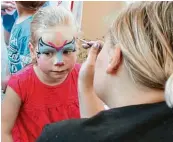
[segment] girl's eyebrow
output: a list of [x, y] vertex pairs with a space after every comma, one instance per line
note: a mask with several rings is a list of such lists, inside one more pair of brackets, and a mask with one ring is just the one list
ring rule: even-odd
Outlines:
[[67, 39], [63, 44], [62, 46], [57, 46], [51, 42], [48, 42], [49, 46], [53, 47], [54, 48], [58, 51], [60, 51], [65, 45], [67, 41]]
[[[58, 50], [58, 51], [61, 50], [66, 43], [67, 41], [64, 42], [63, 46], [58, 47], [53, 44], [54, 43], [48, 42], [49, 44], [45, 43], [42, 39], [42, 37], [39, 40], [39, 42], [47, 46], [52, 47], [52, 48], [55, 48], [56, 50]], [[50, 44], [50, 45], [49, 44]]]
[[67, 40], [65, 41], [63, 45], [59, 47], [55, 45], [51, 42], [47, 42], [50, 44], [46, 44], [44, 41], [43, 43], [42, 36], [39, 40], [41, 43], [47, 46], [54, 48], [58, 51], [59, 51], [65, 46], [69, 44], [73, 44], [75, 42], [75, 38], [73, 37], [72, 41], [71, 41], [67, 43]]
[[71, 43], [71, 45], [65, 45], [63, 49], [64, 50], [74, 50], [75, 49], [75, 45]]
[[75, 37], [73, 37], [72, 41], [69, 42], [64, 45], [73, 44], [75, 41]]
[[55, 52], [57, 50], [51, 47], [46, 47], [42, 49], [41, 50], [41, 51], [48, 52], [48, 51], [53, 52]]

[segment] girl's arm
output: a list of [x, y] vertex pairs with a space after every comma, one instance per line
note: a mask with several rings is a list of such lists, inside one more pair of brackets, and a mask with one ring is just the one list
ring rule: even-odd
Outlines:
[[12, 87], [7, 86], [6, 94], [4, 100], [2, 101], [1, 116], [1, 123], [2, 127], [1, 131], [2, 137], [2, 142], [13, 142], [12, 135], [12, 133], [11, 132], [19, 112], [21, 104], [21, 100], [17, 93], [11, 88]]

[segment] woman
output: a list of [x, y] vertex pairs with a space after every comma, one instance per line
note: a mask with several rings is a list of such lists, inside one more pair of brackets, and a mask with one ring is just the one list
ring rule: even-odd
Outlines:
[[[145, 2], [135, 3], [131, 5], [123, 12], [118, 17], [112, 25], [107, 36], [103, 48], [99, 54], [99, 42], [93, 45], [90, 51], [87, 61], [81, 68], [79, 80], [79, 96], [81, 116], [84, 117], [92, 117], [83, 119], [64, 121], [46, 126], [38, 142], [52, 142], [56, 141], [61, 142], [63, 141], [102, 142], [172, 142], [173, 138], [173, 112], [169, 107], [173, 106], [173, 31], [172, 33], [173, 25], [173, 2], [157, 2]], [[103, 109], [102, 105], [96, 96], [97, 95], [103, 102], [112, 109], [105, 111], [96, 114]], [[168, 107], [165, 102], [165, 97], [168, 105]]]

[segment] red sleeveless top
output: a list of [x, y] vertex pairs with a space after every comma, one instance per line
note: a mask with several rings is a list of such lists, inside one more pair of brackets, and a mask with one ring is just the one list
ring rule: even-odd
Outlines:
[[65, 81], [61, 84], [56, 86], [49, 86], [41, 82], [36, 75], [33, 69], [33, 66], [31, 65], [25, 68], [12, 76], [9, 81], [8, 84], [19, 96], [21, 98], [22, 104], [12, 132], [14, 142], [34, 142], [38, 137], [41, 133], [42, 130], [45, 125], [51, 123], [72, 118], [80, 118], [79, 111], [78, 97], [77, 84], [78, 76], [80, 65], [76, 64], [73, 70], [69, 74]]

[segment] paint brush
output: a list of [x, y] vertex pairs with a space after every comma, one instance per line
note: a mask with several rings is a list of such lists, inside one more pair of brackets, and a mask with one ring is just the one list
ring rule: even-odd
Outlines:
[[78, 38], [76, 38], [85, 44], [82, 44], [82, 47], [86, 49], [91, 47], [93, 44], [92, 42], [89, 42], [85, 40]]
[[89, 43], [85, 40], [78, 38], [78, 39], [84, 43], [88, 44]]
[[[89, 42], [85, 40], [78, 38], [76, 39], [78, 39], [85, 44], [82, 44], [82, 47], [85, 49], [87, 49], [93, 46], [93, 44], [97, 43], [95, 41], [91, 41]], [[97, 46], [101, 49], [103, 48], [101, 46], [98, 42], [99, 46]]]

